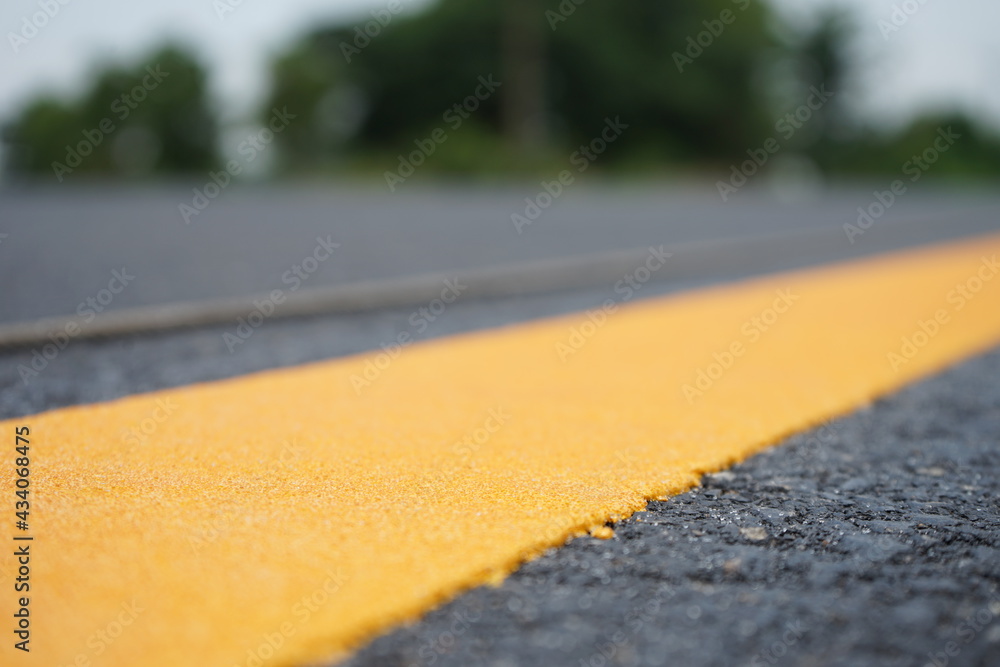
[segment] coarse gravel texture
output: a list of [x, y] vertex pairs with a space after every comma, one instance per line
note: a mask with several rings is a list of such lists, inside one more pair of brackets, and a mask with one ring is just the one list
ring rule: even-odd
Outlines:
[[[613, 540], [578, 539], [524, 566], [497, 588], [473, 589], [414, 624], [378, 638], [345, 663], [351, 667], [415, 665], [846, 665], [1000, 665], [1000, 350], [995, 350], [879, 401], [868, 408], [796, 437], [729, 470], [706, 478], [704, 487], [649, 508], [616, 526]], [[405, 330], [423, 339], [593, 307], [611, 294], [609, 289], [454, 304], [423, 333], [411, 330], [408, 309], [268, 322], [231, 354], [221, 336], [233, 327], [212, 327], [147, 336], [73, 341], [36, 376], [22, 382], [17, 368], [32, 361], [31, 347], [0, 351], [0, 418], [18, 417], [56, 408], [375, 349]], [[649, 285], [642, 296], [666, 293], [693, 285]]]
[[877, 402], [860, 411], [801, 434], [725, 472], [707, 476], [702, 487], [664, 502], [651, 502], [646, 510], [616, 525], [614, 539], [579, 538], [527, 564], [496, 588], [478, 588], [427, 615], [423, 620], [379, 638], [343, 664], [350, 667], [410, 665], [557, 665], [601, 667], [607, 665], [818, 665], [847, 666], [1000, 665], [1000, 382], [1000, 351], [994, 351]]
[[[236, 336], [238, 323], [108, 338], [72, 339], [56, 354], [53, 342], [0, 349], [0, 420], [73, 405], [105, 401], [133, 394], [248, 374], [253, 372], [363, 353], [396, 343], [400, 334], [407, 333], [414, 342], [599, 307], [606, 298], [621, 299], [610, 286], [604, 289], [585, 289], [535, 295], [476, 300], [459, 299], [438, 316], [423, 317], [418, 307], [387, 309], [359, 313], [267, 320], [240, 344], [227, 344], [224, 335]], [[705, 285], [710, 281], [649, 282], [637, 292], [640, 299]]]

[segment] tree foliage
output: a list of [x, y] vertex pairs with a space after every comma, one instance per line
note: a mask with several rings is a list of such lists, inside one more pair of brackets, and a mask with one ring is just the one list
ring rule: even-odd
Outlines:
[[[736, 3], [731, 0], [690, 0], [666, 3], [631, 0], [616, 3], [522, 0], [532, 4], [535, 27], [543, 38], [541, 64], [544, 121], [550, 151], [565, 152], [596, 137], [607, 117], [619, 117], [631, 127], [608, 160], [612, 162], [642, 155], [665, 161], [725, 159], [739, 154], [759, 133], [767, 112], [767, 102], [755, 87], [761, 53], [776, 44], [765, 28], [767, 13], [760, 3]], [[491, 134], [496, 138], [495, 149], [511, 148], [503, 120], [504, 96], [516, 87], [506, 49], [517, 48], [517, 39], [505, 41], [507, 3], [497, 0], [443, 0], [418, 15], [395, 15], [384, 27], [369, 17], [355, 25], [318, 30], [307, 37], [276, 65], [272, 106], [303, 104], [311, 129], [321, 125], [320, 99], [341, 87], [352, 91], [364, 115], [342, 147], [342, 151], [402, 150], [434, 128], [444, 126], [443, 114], [473, 93], [481, 76], [494, 75], [502, 84], [497, 95], [480, 103], [470, 119], [471, 135]], [[297, 85], [287, 66], [291, 57], [323, 64], [323, 75]], [[281, 138], [289, 152], [303, 152], [294, 134]], [[735, 19], [727, 25], [718, 20], [724, 10]], [[681, 54], [690, 62], [679, 65], [675, 54]], [[699, 47], [699, 35], [711, 44]], [[448, 141], [461, 141], [459, 130]]]
[[207, 169], [213, 165], [217, 138], [216, 122], [208, 103], [205, 71], [198, 62], [177, 47], [165, 47], [134, 67], [113, 67], [100, 72], [91, 86], [79, 100], [63, 101], [44, 96], [31, 104], [5, 130], [10, 165], [17, 171], [53, 174], [60, 181], [79, 173], [107, 173], [125, 175]]
[[[279, 109], [295, 117], [275, 138], [277, 164], [287, 171], [354, 169], [382, 171], [424, 144], [434, 146], [427, 170], [467, 174], [496, 171], [530, 172], [565, 164], [574, 151], [598, 137], [610, 118], [629, 126], [600, 157], [596, 169], [682, 169], [718, 173], [747, 158], [747, 152], [775, 134], [777, 122], [816, 89], [836, 91], [833, 101], [810, 113], [810, 121], [781, 148], [828, 174], [895, 173], [914, 155], [925, 150], [943, 124], [954, 125], [965, 138], [944, 156], [935, 174], [970, 175], [1000, 172], [1000, 141], [959, 111], [918, 118], [894, 135], [876, 131], [851, 116], [846, 91], [862, 64], [851, 60], [856, 26], [844, 11], [823, 15], [811, 31], [775, 30], [781, 24], [767, 3], [750, 0], [438, 0], [415, 11], [403, 0], [392, 0], [354, 21], [316, 28], [271, 62], [269, 94], [257, 117], [262, 126]], [[7, 165], [21, 172], [54, 173], [60, 180], [82, 172], [128, 175], [206, 170], [219, 162], [217, 124], [207, 99], [205, 71], [192, 56], [169, 46], [134, 67], [113, 67], [100, 72], [81, 99], [66, 101], [43, 95], [28, 105], [5, 130]], [[168, 73], [154, 86], [145, 86], [154, 70]], [[482, 87], [485, 80], [499, 81], [499, 87]], [[447, 139], [428, 144], [435, 132]]]

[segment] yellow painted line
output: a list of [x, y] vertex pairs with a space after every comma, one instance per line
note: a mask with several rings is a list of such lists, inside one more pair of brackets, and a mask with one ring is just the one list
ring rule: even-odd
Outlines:
[[468, 588], [498, 579], [541, 550], [587, 531], [610, 538], [601, 525], [696, 484], [701, 473], [721, 468], [798, 431], [1000, 342], [1000, 281], [996, 274], [1000, 235], [869, 260], [780, 275], [577, 315], [413, 345], [398, 355], [356, 357], [45, 413], [0, 424], [6, 444], [2, 481], [7, 533], [13, 533], [14, 428], [29, 425], [31, 445], [30, 657], [13, 649], [12, 618], [17, 602], [9, 582], [18, 569], [11, 546], [2, 548], [2, 665], [294, 665], [342, 653]]

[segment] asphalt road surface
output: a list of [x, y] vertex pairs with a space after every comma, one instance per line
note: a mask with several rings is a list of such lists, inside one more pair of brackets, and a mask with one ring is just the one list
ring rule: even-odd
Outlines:
[[[841, 226], [858, 221], [858, 207], [880, 211], [873, 187], [842, 188], [787, 200], [762, 189], [741, 191], [725, 203], [711, 184], [633, 187], [581, 184], [567, 190], [518, 232], [510, 216], [527, 216], [525, 199], [538, 200], [541, 184], [529, 183], [518, 187], [402, 189], [393, 194], [378, 189], [308, 186], [233, 186], [223, 192], [187, 225], [177, 207], [192, 197], [190, 186], [111, 187], [46, 187], [0, 190], [0, 306], [0, 323], [19, 322], [49, 316], [72, 315], [85, 300], [98, 294], [122, 269], [135, 278], [103, 308], [109, 310], [163, 303], [233, 297], [299, 286], [312, 288], [433, 272], [459, 271], [636, 248], [822, 230], [836, 232], [829, 259], [901, 246], [898, 231], [885, 231], [892, 225], [908, 227], [916, 242], [1000, 228], [1000, 196], [985, 190], [913, 190], [898, 199], [851, 245]], [[287, 274], [313, 254], [319, 237], [341, 244], [331, 257], [300, 277]], [[794, 252], [786, 260], [784, 267], [794, 265]]]
[[955, 665], [990, 667], [1000, 664], [1000, 382], [1000, 351], [994, 351], [813, 431], [803, 433], [729, 471], [708, 476], [700, 489], [657, 503], [616, 526], [613, 540], [581, 538], [522, 567], [498, 588], [479, 588], [436, 610], [417, 623], [379, 638], [346, 663], [349, 667], [560, 665], [583, 667], [658, 665], [800, 665], [913, 667]]
[[[704, 487], [660, 503], [616, 526], [613, 540], [578, 539], [524, 566], [498, 588], [475, 589], [433, 612], [416, 624], [389, 633], [358, 652], [347, 664], [366, 665], [1000, 665], [1000, 351], [994, 351], [706, 479]], [[423, 333], [411, 331], [409, 308], [269, 321], [232, 354], [221, 338], [235, 324], [123, 337], [73, 340], [38, 376], [24, 382], [16, 371], [33, 353], [32, 347], [0, 350], [0, 419], [371, 350], [406, 330], [418, 340], [594, 307], [611, 294], [611, 287], [488, 300], [458, 300]], [[8, 235], [0, 245], [6, 290], [4, 316], [10, 320], [65, 311], [90, 277], [122, 262], [120, 251], [151, 262], [161, 252], [160, 267], [148, 270], [163, 281], [160, 291], [137, 292], [125, 306], [249, 287], [266, 289], [271, 265], [254, 264], [256, 257], [271, 257], [259, 244], [272, 239], [279, 268], [294, 260], [303, 240], [327, 227], [319, 219], [327, 195], [311, 195], [316, 215], [294, 225], [295, 233], [247, 222], [258, 231], [227, 243], [221, 228], [206, 233], [212, 242], [189, 244], [163, 225], [145, 222], [168, 240], [143, 238], [123, 216], [109, 215], [116, 205], [133, 212], [144, 201], [110, 202], [93, 195], [90, 212], [77, 227], [40, 217], [3, 218]], [[576, 237], [567, 228], [539, 235], [538, 246], [444, 232], [424, 238], [414, 227], [408, 243], [375, 245], [362, 254], [385, 265], [330, 273], [329, 281], [440, 267], [449, 256], [469, 265], [655, 243], [664, 196], [647, 194], [647, 217], [625, 216], [622, 228], [601, 231], [612, 205], [591, 199], [577, 205], [591, 216]], [[785, 217], [761, 203], [670, 231], [691, 241], [736, 233], [739, 220], [760, 216], [759, 230], [781, 231], [781, 225], [841, 225], [847, 199], [825, 208], [814, 202]], [[941, 230], [997, 228], [996, 203], [966, 198], [965, 212], [946, 213], [948, 200], [907, 201], [915, 220], [939, 217]], [[435, 223], [454, 230], [482, 201], [472, 196]], [[706, 279], [649, 283], [640, 298], [712, 282]], [[226, 257], [245, 256], [232, 281], [217, 286], [210, 282], [229, 266]], [[432, 195], [413, 195], [414, 219], [431, 215]], [[266, 209], [267, 194], [246, 192], [247, 210]], [[374, 215], [358, 235], [389, 227]], [[62, 203], [21, 202], [25, 209], [66, 206]], [[175, 263], [178, 253], [192, 257], [189, 273]], [[719, 267], [719, 276], [738, 277], [729, 267]], [[150, 209], [150, 221], [171, 211]], [[28, 245], [12, 251], [19, 233]], [[35, 255], [51, 239], [52, 253]], [[429, 196], [425, 209], [414, 203], [421, 196]], [[65, 237], [46, 236], [62, 228]]]
[[[498, 588], [474, 589], [415, 624], [377, 639], [348, 662], [352, 667], [398, 665], [913, 665], [995, 665], [1000, 657], [1000, 394], [1000, 352], [992, 352], [815, 431], [802, 434], [728, 472], [708, 477], [703, 488], [660, 503], [616, 526], [614, 540], [579, 539], [523, 567]], [[212, 327], [152, 336], [74, 341], [26, 386], [15, 369], [31, 355], [29, 348], [0, 352], [0, 416], [8, 418], [65, 406], [367, 350], [407, 329], [408, 309], [357, 314], [270, 322], [231, 355], [221, 339], [227, 327]], [[435, 336], [591, 307], [607, 296], [601, 289], [455, 304], [424, 335]], [[649, 296], [679, 287], [650, 284]]]

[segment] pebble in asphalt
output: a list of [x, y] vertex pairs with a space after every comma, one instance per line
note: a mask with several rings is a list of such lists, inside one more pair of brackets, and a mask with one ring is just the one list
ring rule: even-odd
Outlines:
[[702, 487], [649, 508], [616, 525], [614, 539], [580, 538], [525, 565], [498, 588], [473, 589], [414, 624], [377, 639], [345, 663], [349, 666], [565, 665], [575, 667], [654, 665], [804, 665], [913, 667], [955, 665], [1000, 666], [1000, 460], [1000, 351], [995, 351], [879, 401], [865, 409], [792, 438], [730, 470], [706, 477]]
[[[602, 667], [616, 665], [880, 665], [891, 667], [1000, 664], [1000, 371], [1000, 349], [877, 402], [872, 407], [800, 435], [725, 472], [708, 477], [701, 488], [650, 507], [617, 525], [613, 540], [579, 539], [522, 567], [498, 588], [473, 589], [415, 623], [378, 638], [347, 661], [347, 666], [558, 665]], [[222, 340], [225, 326], [143, 337], [75, 342], [25, 385], [16, 367], [31, 360], [30, 348], [0, 353], [0, 415], [7, 417], [371, 349], [407, 327], [407, 311], [272, 322], [230, 356]], [[440, 335], [589, 307], [605, 296], [588, 292], [455, 305], [427, 334]]]

